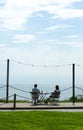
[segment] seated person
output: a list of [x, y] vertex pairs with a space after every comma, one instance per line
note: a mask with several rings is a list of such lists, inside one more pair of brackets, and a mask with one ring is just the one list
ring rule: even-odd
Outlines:
[[31, 93], [32, 95], [32, 99], [34, 102], [34, 104], [37, 104], [38, 103], [38, 99], [39, 97], [40, 91], [37, 87], [37, 84], [34, 84], [34, 88], [33, 88]]
[[50, 98], [59, 98], [60, 94], [59, 86], [57, 85], [56, 84], [54, 92], [51, 93]]
[[59, 98], [60, 94], [59, 86], [57, 85], [56, 84], [54, 92], [52, 92], [48, 99], [44, 102], [47, 103], [49, 103], [47, 102], [51, 99], [49, 98]]

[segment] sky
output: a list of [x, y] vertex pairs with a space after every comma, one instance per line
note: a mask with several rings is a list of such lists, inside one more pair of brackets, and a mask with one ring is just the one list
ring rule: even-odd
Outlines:
[[[28, 81], [33, 82], [31, 81], [35, 82], [34, 77], [38, 76], [36, 80], [38, 80], [42, 82], [46, 80], [46, 76], [50, 78], [45, 82], [55, 82], [54, 73], [55, 75], [55, 69], [53, 66], [52, 71], [41, 69], [42, 68], [46, 66], [59, 65], [66, 65], [69, 67], [68, 65], [75, 63], [76, 64], [83, 65], [83, 11], [83, 0], [0, 0], [0, 61], [8, 59], [12, 62], [11, 73], [11, 81], [14, 82], [22, 82], [22, 80], [27, 83]], [[59, 69], [57, 75], [58, 79], [66, 73], [67, 69], [63, 68], [62, 73], [61, 75]], [[3, 69], [5, 74], [6, 69], [5, 71], [2, 64], [1, 66], [1, 72]], [[70, 77], [70, 75], [71, 69], [69, 68], [68, 72]], [[26, 66], [21, 66], [16, 64], [21, 64], [21, 63]], [[33, 65], [36, 66], [36, 69], [32, 68]], [[27, 79], [27, 75], [29, 75], [29, 79]], [[80, 75], [82, 75], [80, 70], [79, 76]], [[14, 77], [13, 78], [13, 73], [15, 73]], [[41, 67], [37, 66], [40, 65]], [[61, 83], [63, 80], [62, 78]], [[1, 81], [3, 80], [2, 78]]]

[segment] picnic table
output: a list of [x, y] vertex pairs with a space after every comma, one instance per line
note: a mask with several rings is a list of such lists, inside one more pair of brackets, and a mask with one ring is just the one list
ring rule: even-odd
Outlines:
[[41, 92], [39, 97], [41, 104], [43, 101], [44, 103], [47, 98], [47, 95], [49, 95], [49, 93], [45, 92]]

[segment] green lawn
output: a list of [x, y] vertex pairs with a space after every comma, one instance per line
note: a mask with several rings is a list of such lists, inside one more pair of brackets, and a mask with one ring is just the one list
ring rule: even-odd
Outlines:
[[0, 112], [0, 130], [83, 130], [83, 113], [81, 112], [56, 112], [40, 111], [29, 111], [31, 112], [25, 111], [21, 111], [15, 112], [17, 111], [8, 112], [4, 111], [6, 112]]

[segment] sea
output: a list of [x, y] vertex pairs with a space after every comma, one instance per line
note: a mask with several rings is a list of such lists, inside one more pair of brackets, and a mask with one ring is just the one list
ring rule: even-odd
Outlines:
[[[9, 84], [8, 95], [10, 100], [13, 100], [14, 96], [14, 94], [18, 95], [16, 97], [17, 100], [24, 100], [28, 101], [26, 100], [31, 100], [31, 96], [30, 91], [31, 93], [33, 86], [34, 88], [34, 84], [11, 84], [10, 86]], [[60, 90], [61, 92], [60, 96], [60, 100], [68, 100], [72, 95], [73, 91], [71, 86], [60, 86]], [[55, 85], [53, 84], [38, 84], [38, 88], [40, 89], [40, 92], [47, 93], [45, 96], [45, 98], [49, 97], [50, 94], [52, 94], [50, 93], [54, 91], [55, 87]], [[2, 84], [0, 84], [0, 99], [6, 99], [7, 89], [6, 85]], [[83, 89], [81, 89], [75, 88], [75, 95], [83, 95]], [[82, 88], [82, 87], [83, 86], [79, 87]]]

